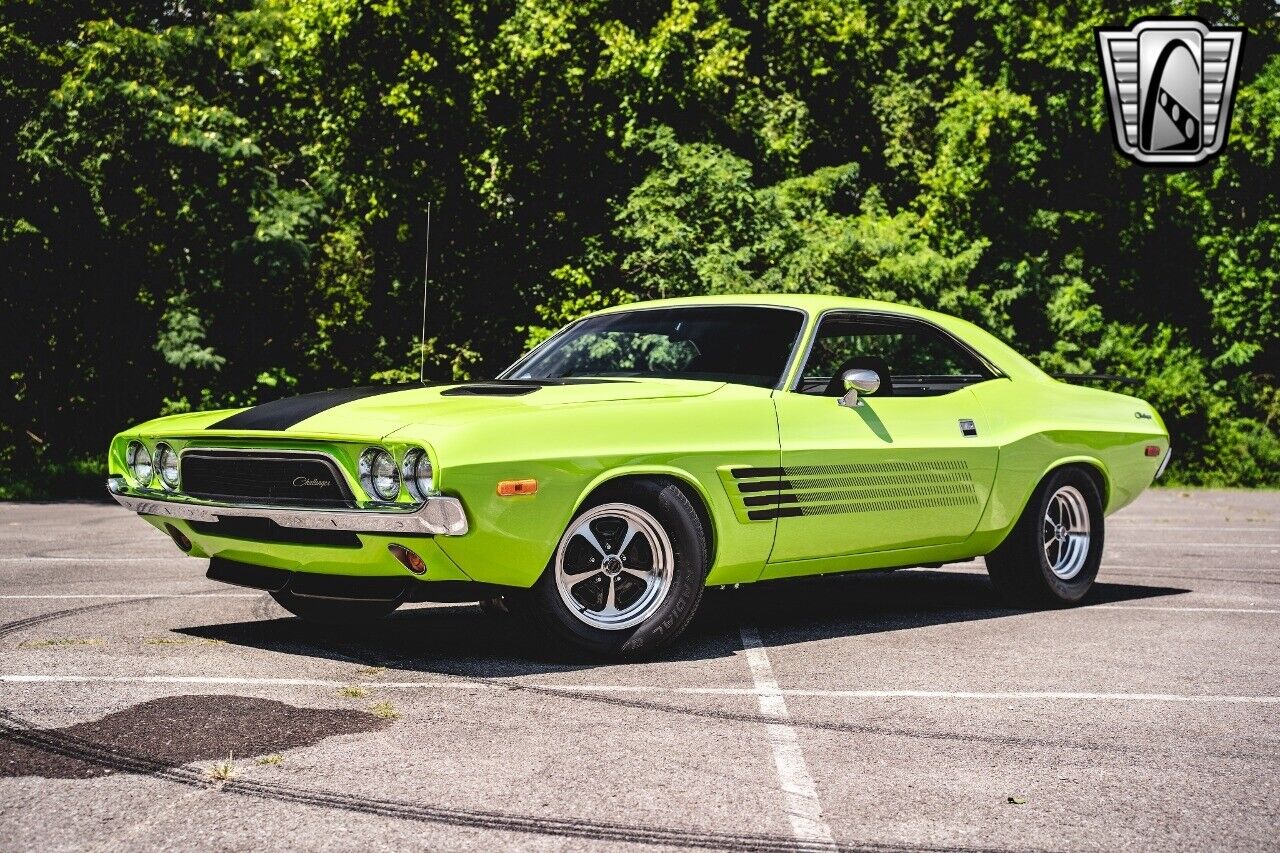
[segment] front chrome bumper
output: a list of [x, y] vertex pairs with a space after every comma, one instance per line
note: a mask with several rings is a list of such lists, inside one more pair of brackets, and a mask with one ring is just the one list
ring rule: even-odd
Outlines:
[[335, 530], [374, 534], [435, 535], [459, 536], [468, 533], [468, 523], [461, 502], [455, 498], [442, 496], [429, 498], [419, 504], [371, 509], [293, 508], [261, 505], [231, 504], [200, 500], [150, 489], [142, 490], [129, 487], [123, 477], [113, 476], [107, 480], [108, 493], [126, 509], [142, 514], [183, 520], [216, 522], [219, 517], [252, 517], [269, 519], [282, 527], [316, 530]]

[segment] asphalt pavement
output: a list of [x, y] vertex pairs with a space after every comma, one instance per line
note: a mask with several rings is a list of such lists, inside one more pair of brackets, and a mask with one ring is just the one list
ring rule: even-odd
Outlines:
[[709, 592], [689, 634], [655, 661], [617, 665], [551, 658], [508, 617], [484, 614], [475, 605], [413, 605], [373, 628], [335, 631], [304, 626], [261, 594], [207, 581], [204, 561], [182, 557], [167, 538], [118, 507], [104, 504], [0, 504], [0, 850], [235, 849], [628, 850], [683, 849], [826, 850], [1260, 850], [1280, 847], [1280, 492], [1154, 490], [1108, 521], [1104, 567], [1086, 606], [1053, 612], [1010, 611], [996, 601], [980, 560], [937, 569], [850, 575]]

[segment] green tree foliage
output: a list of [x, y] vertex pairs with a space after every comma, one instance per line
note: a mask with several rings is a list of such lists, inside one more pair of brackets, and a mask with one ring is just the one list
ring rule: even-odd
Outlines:
[[[0, 5], [0, 160], [10, 191], [0, 199], [0, 470], [0, 495], [64, 491], [101, 468], [101, 448], [118, 427], [161, 412], [238, 405], [314, 388], [415, 376], [427, 203], [432, 203], [433, 276], [428, 296], [427, 371], [440, 378], [492, 374], [567, 319], [607, 304], [666, 295], [759, 291], [840, 293], [909, 302], [967, 316], [1005, 337], [1049, 370], [1134, 375], [1176, 433], [1176, 477], [1186, 482], [1280, 486], [1280, 162], [1280, 6], [1273, 0], [1165, 7], [1104, 3], [812, 0], [235, 0], [189, 3], [10, 0]], [[1213, 163], [1178, 171], [1141, 168], [1116, 155], [1110, 142], [1092, 28], [1173, 11], [1249, 28], [1230, 143]]]

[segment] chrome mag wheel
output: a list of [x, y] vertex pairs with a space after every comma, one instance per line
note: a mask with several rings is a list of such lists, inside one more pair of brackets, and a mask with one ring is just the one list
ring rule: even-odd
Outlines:
[[555, 556], [555, 577], [559, 594], [565, 605], [580, 621], [594, 628], [605, 630], [621, 630], [641, 624], [661, 606], [671, 588], [674, 560], [671, 539], [656, 519], [643, 509], [627, 503], [608, 503], [591, 508], [577, 518], [560, 543]]
[[1088, 506], [1082, 493], [1075, 486], [1063, 485], [1049, 498], [1043, 522], [1043, 546], [1046, 559], [1051, 570], [1060, 580], [1070, 580], [1080, 573], [1086, 562], [1090, 548], [1090, 523]]

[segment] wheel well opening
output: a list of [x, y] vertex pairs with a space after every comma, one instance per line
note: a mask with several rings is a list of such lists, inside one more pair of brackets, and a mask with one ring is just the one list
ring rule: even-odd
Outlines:
[[1071, 468], [1079, 470], [1086, 474], [1093, 482], [1098, 492], [1104, 511], [1108, 504], [1108, 490], [1106, 477], [1099, 467], [1091, 463], [1085, 462], [1074, 462], [1060, 467], [1063, 468]]
[[629, 482], [643, 481], [674, 485], [680, 489], [694, 509], [707, 536], [708, 558], [708, 570], [715, 565], [717, 544], [716, 531], [709, 510], [701, 493], [691, 484], [680, 477], [664, 474], [627, 474], [607, 480], [597, 485], [584, 499], [584, 503], [604, 489], [623, 487]]

